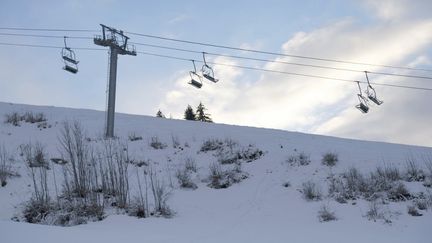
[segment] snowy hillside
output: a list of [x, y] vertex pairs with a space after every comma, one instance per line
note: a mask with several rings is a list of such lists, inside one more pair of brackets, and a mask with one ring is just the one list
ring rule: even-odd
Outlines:
[[[115, 133], [118, 139], [111, 143], [102, 140], [105, 114], [98, 111], [0, 103], [0, 155], [7, 153], [3, 168], [7, 172], [5, 185], [0, 188], [0, 242], [174, 242], [178, 243], [197, 242], [384, 242], [392, 243], [432, 242], [432, 148], [353, 140], [283, 131], [121, 114], [116, 115]], [[64, 203], [71, 199], [74, 203], [82, 200], [73, 189], [68, 191], [66, 181], [72, 182], [71, 163], [60, 142], [64, 136], [66, 120], [72, 129], [76, 120], [82, 128], [84, 144], [89, 151], [84, 170], [92, 170], [87, 176], [97, 175], [99, 179], [90, 178], [92, 193], [103, 211], [98, 217], [89, 217], [87, 222], [72, 219]], [[26, 223], [24, 212], [35, 192], [32, 170], [38, 187], [47, 187], [46, 200], [53, 204], [57, 213], [47, 213], [33, 217], [39, 224]], [[114, 163], [116, 173], [126, 172], [127, 186], [121, 187], [121, 180], [113, 188], [127, 188], [128, 192], [121, 205], [119, 194], [106, 192], [110, 187], [104, 184], [104, 171], [108, 182], [112, 171], [102, 169], [109, 164], [108, 146], [114, 150], [121, 146], [120, 152], [111, 154], [113, 159], [127, 152], [127, 156]], [[34, 114], [43, 113], [46, 121], [32, 123], [22, 120], [15, 125], [2, 122], [12, 115], [25, 116], [26, 112]], [[43, 150], [46, 164], [29, 168], [28, 152], [40, 146]], [[164, 190], [159, 211], [152, 191], [151, 178]], [[41, 174], [47, 177], [47, 185], [40, 184]], [[68, 227], [54, 226], [49, 224], [75, 225]], [[65, 159], [54, 163], [51, 158]], [[93, 158], [97, 166], [89, 166]], [[136, 209], [144, 205], [144, 212]], [[128, 169], [119, 168], [119, 162]]]

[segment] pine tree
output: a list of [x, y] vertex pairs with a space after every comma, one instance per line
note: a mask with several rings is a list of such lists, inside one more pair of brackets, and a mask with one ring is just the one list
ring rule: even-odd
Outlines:
[[196, 120], [195, 118], [195, 114], [191, 106], [189, 105], [188, 105], [185, 111], [184, 115], [184, 119], [187, 120]]
[[165, 116], [161, 111], [160, 109], [159, 109], [156, 115], [156, 117], [163, 118], [165, 118]]
[[205, 113], [206, 107], [200, 102], [197, 108], [196, 113], [196, 119], [197, 121], [208, 122], [213, 122], [211, 118], [210, 119], [210, 114]]

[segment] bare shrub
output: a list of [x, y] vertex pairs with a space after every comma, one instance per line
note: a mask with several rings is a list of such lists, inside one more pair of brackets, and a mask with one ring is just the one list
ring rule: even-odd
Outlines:
[[423, 183], [424, 186], [428, 187], [432, 187], [432, 156], [430, 155], [423, 155], [422, 158], [426, 168], [427, 172], [427, 174], [424, 182]]
[[49, 169], [49, 163], [47, 159], [47, 154], [45, 151], [45, 147], [39, 142], [34, 143], [34, 144], [30, 142], [31, 143], [21, 145], [20, 148], [22, 156], [23, 155], [26, 162], [29, 167], [43, 167], [47, 169]]
[[246, 162], [251, 162], [258, 159], [265, 154], [264, 153], [264, 152], [253, 145], [250, 144], [246, 149], [239, 150], [237, 153], [238, 154], [238, 158]]
[[171, 217], [175, 214], [174, 213], [167, 204], [168, 199], [171, 194], [168, 190], [168, 188], [163, 181], [161, 181], [158, 177], [156, 173], [151, 170], [150, 171], [150, 182], [152, 193], [153, 195], [155, 208], [153, 213], [151, 214], [156, 216]]
[[323, 205], [319, 211], [318, 212], [318, 218], [320, 222], [325, 222], [337, 220], [337, 218], [334, 212], [330, 210], [327, 206]]
[[48, 176], [47, 169], [44, 167], [34, 167], [27, 164], [27, 167], [31, 176], [31, 177], [33, 184], [33, 194], [32, 198], [30, 202], [35, 205], [37, 206], [41, 206], [43, 209], [42, 205], [47, 204], [45, 205], [51, 204], [51, 199], [49, 194], [48, 181]]
[[224, 144], [224, 142], [218, 139], [210, 138], [212, 139], [205, 140], [201, 146], [200, 151], [203, 152], [213, 151], [218, 150], [222, 148]]
[[17, 112], [13, 112], [5, 115], [5, 121], [3, 122], [11, 124], [15, 126], [20, 126], [20, 122], [23, 121], [29, 123], [37, 123], [46, 122], [47, 120], [44, 113], [39, 113], [27, 112], [22, 115], [21, 115]]
[[191, 157], [186, 157], [185, 160], [185, 169], [189, 171], [194, 172], [196, 173], [197, 171], [197, 165], [195, 159]]
[[373, 220], [376, 221], [378, 219], [382, 219], [384, 217], [382, 211], [381, 213], [380, 208], [377, 202], [372, 202], [369, 204], [369, 208], [367, 212], [366, 211], [366, 216], [369, 220]]
[[408, 156], [406, 160], [405, 177], [407, 181], [424, 181], [425, 177], [424, 173], [419, 167], [415, 159], [411, 154], [410, 156]]
[[309, 164], [310, 164], [311, 160], [310, 161], [310, 156], [308, 155], [304, 152], [301, 152], [294, 155], [290, 155], [287, 160], [288, 163], [293, 166], [305, 166]]
[[304, 197], [307, 201], [317, 201], [322, 199], [322, 194], [320, 189], [317, 184], [311, 181], [308, 181], [302, 184], [302, 188], [301, 190]]
[[407, 207], [408, 214], [412, 216], [421, 216], [424, 215], [420, 213], [415, 206], [411, 205]]
[[115, 197], [115, 201], [114, 205], [120, 208], [127, 208], [130, 192], [129, 184], [128, 167], [130, 159], [129, 158], [129, 152], [127, 144], [123, 144], [119, 141], [115, 139], [104, 140], [103, 157], [104, 159], [101, 161], [105, 164], [100, 166], [100, 171], [102, 182], [102, 191], [107, 195]]
[[414, 200], [414, 204], [418, 209], [423, 210], [427, 210], [429, 206], [428, 203], [427, 199], [425, 198], [419, 198]]
[[388, 164], [383, 167], [377, 167], [376, 171], [375, 172], [378, 178], [379, 177], [384, 178], [389, 181], [394, 182], [392, 181], [397, 181], [402, 179], [402, 177], [399, 170], [396, 166], [389, 164]]
[[8, 124], [12, 124], [13, 126], [17, 126], [21, 125], [19, 123], [21, 120], [21, 116], [16, 112], [11, 112], [13, 113], [5, 114], [5, 118], [4, 123]]
[[411, 199], [412, 196], [411, 195], [408, 190], [403, 183], [399, 182], [392, 184], [391, 188], [387, 191], [387, 196], [390, 200], [395, 201], [405, 201]]
[[195, 189], [197, 188], [197, 185], [192, 181], [190, 172], [191, 171], [186, 168], [181, 168], [176, 171], [176, 177], [178, 180], [180, 187], [184, 188]]
[[16, 172], [12, 170], [12, 166], [11, 163], [13, 159], [9, 153], [4, 146], [3, 144], [1, 147], [0, 145], [0, 183], [1, 187], [3, 187], [7, 185], [7, 179], [11, 177], [19, 176], [20, 175]]
[[146, 170], [143, 170], [144, 188], [144, 193], [143, 191], [139, 169], [137, 169], [136, 172], [137, 179], [139, 191], [139, 197], [136, 198], [134, 202], [130, 205], [129, 206], [128, 210], [130, 215], [135, 216], [139, 218], [145, 218], [149, 216], [150, 214], [148, 199], [148, 181], [147, 176], [148, 174]]
[[64, 160], [70, 162], [66, 164], [68, 169], [67, 172], [71, 174], [72, 178], [71, 183], [65, 176], [65, 183], [71, 184], [72, 188], [67, 187], [67, 191], [68, 196], [74, 196], [71, 194], [81, 197], [85, 197], [91, 190], [90, 186], [95, 183], [92, 183], [91, 173], [93, 172], [89, 166], [90, 156], [90, 152], [85, 137], [85, 133], [79, 122], [75, 121], [74, 123], [64, 122], [58, 139], [61, 147], [61, 153]]
[[180, 141], [178, 137], [173, 135], [171, 135], [172, 143], [173, 148], [180, 148]]
[[217, 189], [227, 188], [236, 183], [238, 183], [248, 177], [248, 174], [242, 171], [241, 168], [241, 163], [235, 164], [233, 168], [224, 171], [219, 163], [212, 163], [209, 167], [209, 173], [210, 171], [209, 178], [208, 178], [210, 182], [208, 185], [209, 187]]
[[366, 213], [365, 218], [366, 216], [369, 220], [373, 220], [375, 222], [379, 220], [381, 220], [385, 223], [387, 224], [391, 224], [392, 222], [391, 218], [396, 214], [400, 214], [396, 212], [392, 212], [381, 207], [383, 206], [376, 201], [373, 201], [369, 203], [369, 207]]
[[154, 136], [153, 138], [152, 136], [149, 144], [152, 148], [157, 149], [164, 149], [168, 146], [166, 144], [160, 141], [158, 137]]
[[36, 123], [43, 122], [47, 121], [47, 120], [44, 113], [35, 113], [35, 114], [32, 112], [26, 112], [21, 118], [21, 120], [23, 120], [28, 123]]
[[23, 212], [23, 216], [25, 221], [31, 223], [46, 224], [50, 225], [67, 226], [71, 226], [76, 225], [83, 224], [89, 221], [101, 221], [104, 217], [103, 207], [98, 204], [84, 204], [79, 201], [72, 201], [63, 199], [56, 203], [50, 202], [42, 204], [39, 202], [32, 200], [26, 204]]
[[338, 160], [338, 154], [337, 154], [333, 152], [328, 152], [324, 154], [321, 161], [323, 165], [325, 165], [331, 167], [335, 166], [337, 164]]
[[129, 133], [128, 137], [129, 141], [133, 142], [134, 141], [138, 141], [143, 139], [142, 136], [137, 135], [135, 132], [131, 132], [133, 133]]

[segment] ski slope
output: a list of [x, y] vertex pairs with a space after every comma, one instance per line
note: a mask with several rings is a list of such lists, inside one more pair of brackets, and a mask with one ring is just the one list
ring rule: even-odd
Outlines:
[[[35, 124], [23, 123], [18, 127], [0, 122], [0, 143], [15, 154], [13, 168], [22, 176], [8, 179], [8, 184], [0, 189], [0, 242], [60, 242], [64, 243], [73, 242], [165, 242], [187, 243], [240, 242], [332, 242], [428, 243], [432, 242], [432, 209], [421, 211], [422, 217], [413, 217], [407, 213], [407, 207], [412, 201], [393, 202], [383, 205], [384, 210], [391, 212], [391, 223], [370, 220], [365, 216], [371, 202], [361, 199], [342, 204], [327, 196], [328, 177], [330, 173], [338, 174], [354, 167], [365, 173], [385, 164], [391, 164], [401, 169], [405, 167], [407, 157], [414, 157], [423, 169], [422, 157], [432, 155], [432, 148], [375, 142], [353, 140], [278, 130], [168, 119], [122, 114], [116, 114], [115, 133], [121, 139], [126, 139], [131, 134], [142, 136], [142, 140], [129, 142], [129, 148], [133, 157], [150, 161], [160, 172], [165, 182], [172, 185], [168, 204], [176, 213], [172, 218], [152, 217], [140, 219], [126, 215], [119, 210], [112, 209], [105, 212], [106, 218], [101, 221], [68, 227], [41, 225], [12, 221], [11, 218], [19, 214], [24, 202], [30, 199], [32, 192], [31, 181], [24, 162], [19, 155], [19, 145], [38, 140], [44, 145], [50, 157], [59, 157], [59, 145], [58, 138], [63, 120], [79, 121], [85, 129], [87, 136], [91, 139], [102, 138], [105, 116], [104, 112], [89, 110], [0, 103], [0, 118], [12, 112], [44, 112], [50, 128], [40, 129]], [[215, 189], [208, 187], [205, 179], [209, 173], [209, 165], [216, 162], [214, 153], [198, 152], [204, 140], [215, 139], [231, 139], [244, 146], [253, 145], [265, 152], [258, 160], [242, 164], [242, 169], [248, 174], [248, 178], [226, 189]], [[197, 172], [193, 178], [199, 188], [193, 190], [180, 188], [176, 182], [175, 169], [180, 167], [186, 157], [193, 157], [197, 163]], [[310, 180], [316, 182], [324, 193], [321, 201], [306, 201], [300, 191], [303, 183]], [[291, 166], [286, 161], [289, 156], [302, 151], [310, 156], [311, 164], [304, 166]], [[319, 222], [317, 215], [323, 204], [336, 213], [337, 221]], [[338, 153], [339, 162], [332, 169], [321, 164], [323, 154], [329, 152]], [[421, 182], [403, 182], [411, 192], [431, 193], [431, 188], [424, 187]], [[149, 139], [155, 137], [167, 144], [167, 148], [156, 150], [149, 146]], [[172, 147], [173, 136], [177, 138], [183, 146], [183, 151]], [[136, 168], [130, 167], [131, 181]], [[290, 187], [282, 186], [289, 181]], [[136, 186], [130, 189], [136, 193]]]

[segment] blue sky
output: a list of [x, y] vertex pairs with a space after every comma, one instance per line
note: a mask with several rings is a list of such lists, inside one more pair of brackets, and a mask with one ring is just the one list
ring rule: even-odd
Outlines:
[[[430, 1], [385, 0], [381, 1], [153, 1], [82, 0], [66, 1], [19, 1], [3, 0], [0, 9], [0, 26], [5, 27], [83, 29], [99, 30], [100, 23], [128, 31], [218, 44], [294, 54], [382, 64], [430, 68], [432, 34], [430, 30], [432, 19], [427, 11], [432, 8]], [[373, 108], [369, 114], [363, 115], [353, 108], [356, 103], [356, 87], [352, 85], [233, 69], [225, 67], [215, 67], [216, 73], [221, 80], [217, 85], [208, 84], [201, 90], [195, 90], [187, 84], [187, 72], [192, 68], [191, 63], [148, 56], [138, 55], [137, 57], [121, 56], [119, 62], [117, 92], [117, 112], [154, 115], [159, 108], [168, 115], [180, 119], [187, 104], [196, 106], [200, 100], [206, 104], [215, 121], [223, 123], [274, 128], [355, 138], [432, 146], [431, 131], [424, 132], [432, 120], [430, 109], [425, 105], [431, 102], [430, 93], [383, 88], [379, 91], [384, 95], [385, 105]], [[0, 64], [2, 68], [0, 75], [0, 101], [41, 105], [49, 105], [104, 110], [107, 75], [107, 52], [76, 50], [80, 62], [78, 75], [72, 75], [62, 70], [59, 50], [0, 46]], [[211, 61], [270, 68], [279, 70], [353, 79], [365, 79], [360, 75], [283, 66], [267, 63], [244, 62], [218, 57], [209, 57]], [[130, 35], [133, 42], [165, 45], [202, 51], [241, 55], [270, 59], [274, 57], [168, 42]], [[52, 45], [63, 45], [63, 39], [53, 39], [0, 36], [0, 42]], [[154, 49], [137, 45], [138, 51], [148, 51], [188, 58], [200, 59], [200, 55]], [[371, 77], [377, 82], [388, 82], [398, 84], [407, 82], [411, 85], [430, 85], [420, 80], [389, 79], [385, 77]], [[68, 44], [73, 47], [97, 47], [89, 40], [68, 39]], [[48, 34], [92, 37], [93, 33], [48, 33]], [[324, 64], [310, 61], [283, 58], [277, 60]], [[344, 65], [341, 67], [362, 69], [367, 68]], [[376, 68], [372, 71], [389, 71]], [[327, 65], [339, 66], [335, 64], [323, 63]], [[424, 75], [431, 73], [414, 73]]]

